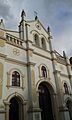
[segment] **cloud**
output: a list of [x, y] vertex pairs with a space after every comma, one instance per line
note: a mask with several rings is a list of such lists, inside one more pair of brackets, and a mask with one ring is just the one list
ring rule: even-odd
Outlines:
[[10, 5], [6, 2], [4, 0], [0, 0], [0, 17], [1, 17], [7, 20], [9, 17], [12, 17], [12, 14], [10, 10]]
[[[21, 10], [24, 9], [26, 13], [26, 19], [34, 19], [34, 11], [37, 11], [38, 12], [38, 16], [39, 18], [42, 22], [47, 29], [48, 24], [51, 28], [52, 34], [54, 39], [52, 41], [54, 48], [58, 50], [61, 54], [64, 49], [66, 51], [68, 55], [71, 54], [70, 51], [72, 38], [71, 33], [72, 35], [72, 0], [7, 0], [3, 1], [5, 0], [0, 0], [0, 17], [4, 17], [2, 18], [6, 19], [6, 26], [9, 28], [16, 29], [20, 20], [20, 18]], [[6, 1], [8, 2], [5, 2]]]

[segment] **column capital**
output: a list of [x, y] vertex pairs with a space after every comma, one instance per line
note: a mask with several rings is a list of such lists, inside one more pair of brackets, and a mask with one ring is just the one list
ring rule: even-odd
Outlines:
[[58, 70], [54, 70], [53, 74], [54, 72], [56, 75], [56, 73], [60, 74], [62, 72]]

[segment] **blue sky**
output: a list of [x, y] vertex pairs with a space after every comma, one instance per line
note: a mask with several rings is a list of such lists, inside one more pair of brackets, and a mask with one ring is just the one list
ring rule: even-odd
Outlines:
[[48, 25], [49, 27], [50, 25], [51, 29], [53, 38], [52, 40], [53, 48], [55, 49], [62, 54], [62, 51], [65, 51], [68, 56], [72, 56], [72, 43], [71, 45], [72, 39], [72, 0], [0, 0], [0, 18], [3, 18], [5, 22], [7, 28], [13, 29], [17, 29], [18, 24], [20, 20], [20, 14], [22, 9], [24, 9], [26, 13], [26, 19], [31, 19], [29, 20], [34, 19], [34, 11], [37, 11], [39, 19], [40, 19], [46, 29]]

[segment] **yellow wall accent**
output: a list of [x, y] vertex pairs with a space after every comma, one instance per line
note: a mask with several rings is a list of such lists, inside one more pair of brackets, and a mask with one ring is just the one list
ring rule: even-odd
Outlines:
[[0, 98], [2, 95], [2, 86], [3, 74], [3, 65], [4, 64], [0, 63]]
[[7, 72], [7, 88], [9, 88], [10, 84], [10, 73]]
[[6, 46], [5, 45], [5, 41], [2, 39], [0, 39], [0, 47]]
[[35, 73], [33, 69], [32, 71], [32, 83], [34, 87], [35, 85]]
[[4, 32], [0, 30], [0, 36], [4, 36]]
[[29, 49], [28, 53], [31, 58], [32, 56], [33, 52], [30, 50]]
[[32, 72], [32, 90], [33, 102], [36, 103], [37, 99], [36, 89], [35, 84], [35, 73], [33, 69]]

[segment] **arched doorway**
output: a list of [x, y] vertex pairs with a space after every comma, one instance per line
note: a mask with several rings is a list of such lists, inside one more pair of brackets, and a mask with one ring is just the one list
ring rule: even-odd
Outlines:
[[10, 100], [10, 104], [9, 109], [10, 107], [9, 112], [9, 120], [23, 120], [23, 114], [22, 116], [23, 109], [21, 100], [17, 97], [16, 96], [14, 97]]
[[50, 92], [48, 88], [47, 84], [43, 83], [40, 83], [38, 88], [39, 90], [39, 107], [40, 107], [42, 111], [41, 112], [41, 119], [44, 120], [54, 120], [53, 116], [52, 105]]
[[70, 120], [72, 120], [72, 101], [68, 100], [66, 104], [69, 112]]

